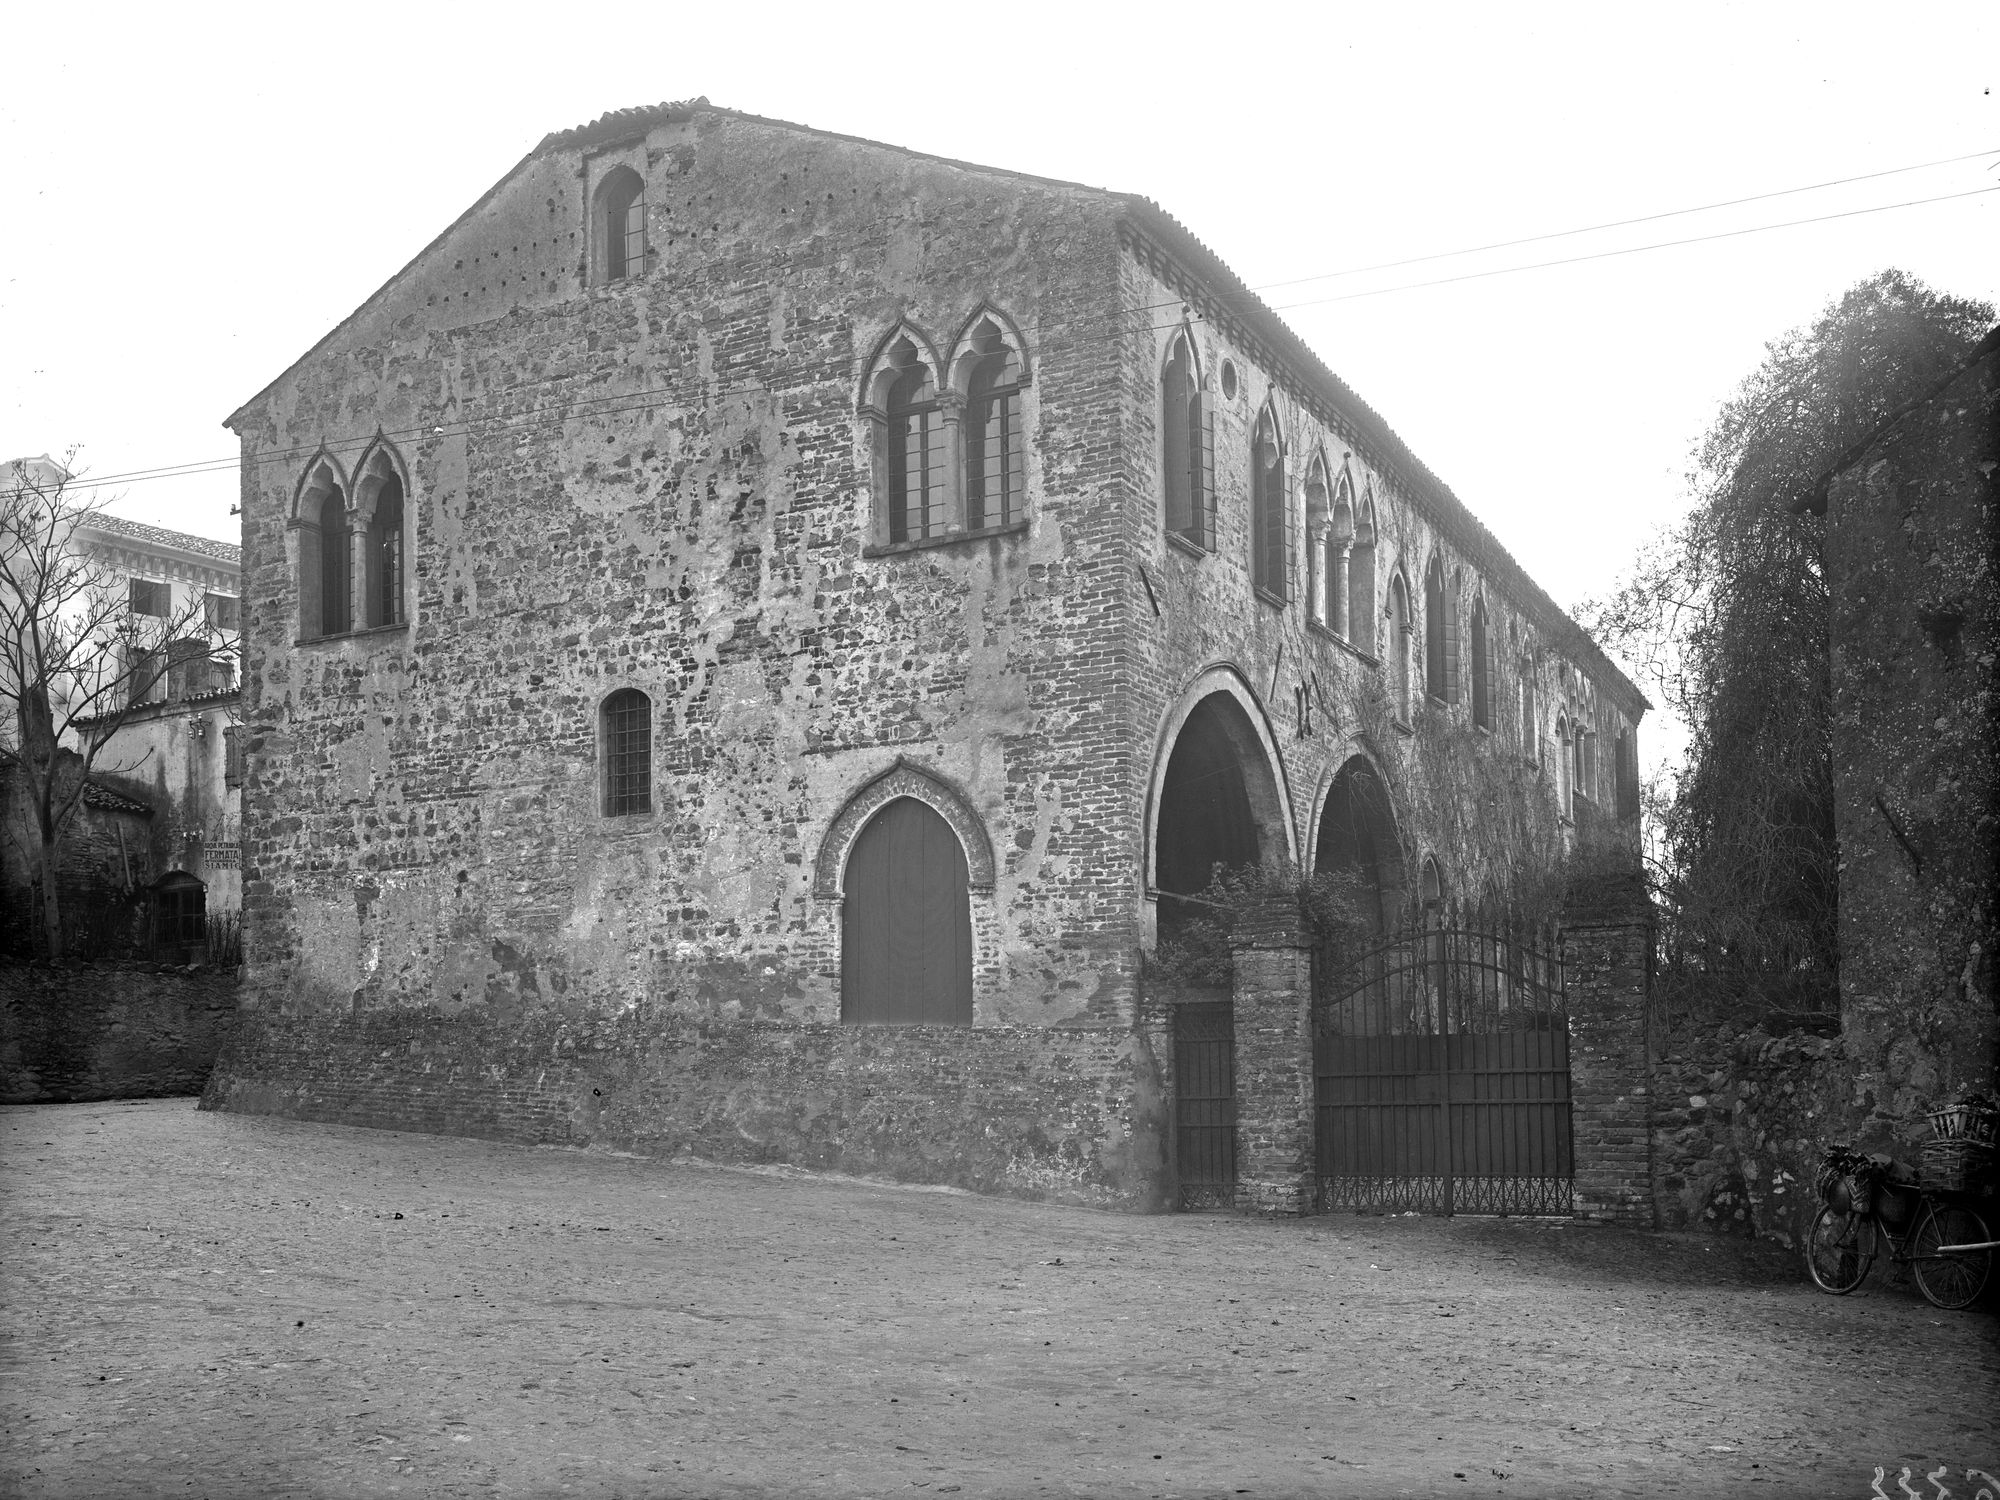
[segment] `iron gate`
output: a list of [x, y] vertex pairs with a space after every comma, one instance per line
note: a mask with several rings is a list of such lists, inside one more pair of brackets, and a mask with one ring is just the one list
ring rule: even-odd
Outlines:
[[1235, 1150], [1236, 1107], [1233, 1062], [1233, 1006], [1226, 1003], [1181, 1004], [1174, 1008], [1175, 1166], [1180, 1210], [1233, 1207], [1236, 1181]]
[[1392, 936], [1350, 957], [1331, 947], [1315, 955], [1314, 1014], [1318, 1194], [1321, 1211], [1568, 1214], [1572, 1206], [1572, 1156], [1567, 1019], [1558, 939], [1553, 926], [1497, 914], [1448, 909], [1431, 912]]

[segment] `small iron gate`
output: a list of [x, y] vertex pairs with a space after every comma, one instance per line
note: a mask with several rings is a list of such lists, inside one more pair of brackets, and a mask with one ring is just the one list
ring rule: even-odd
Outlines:
[[1567, 1019], [1558, 939], [1553, 925], [1449, 908], [1429, 913], [1387, 939], [1351, 956], [1330, 948], [1315, 955], [1314, 1032], [1318, 1190], [1321, 1210], [1562, 1215], [1571, 1212], [1573, 1175]]
[[1233, 1061], [1233, 1006], [1226, 1003], [1185, 1003], [1174, 1008], [1175, 1162], [1180, 1210], [1233, 1207], [1236, 1181], [1235, 1146], [1236, 1109]]

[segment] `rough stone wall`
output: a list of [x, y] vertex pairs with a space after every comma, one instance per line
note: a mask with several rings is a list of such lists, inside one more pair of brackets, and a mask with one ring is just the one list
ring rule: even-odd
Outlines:
[[237, 1012], [238, 976], [234, 970], [174, 970], [148, 964], [104, 964], [74, 967], [0, 964], [0, 1103], [31, 1103], [200, 1094], [218, 1055], [233, 1028]]
[[1968, 1084], [1993, 1088], [2000, 1051], [2000, 701], [1995, 692], [1995, 652], [2000, 649], [2000, 577], [1996, 577], [1996, 463], [2000, 463], [2000, 359], [1987, 357], [1944, 393], [1899, 421], [1867, 458], [1836, 479], [1829, 493], [1825, 550], [1830, 593], [1836, 826], [1840, 850], [1840, 980], [1843, 1035], [1859, 1089], [1871, 1098], [1870, 1110], [1908, 1125], [1923, 1107]]
[[[1636, 850], [1637, 818], [1618, 819], [1612, 749], [1622, 732], [1633, 747], [1644, 705], [1630, 685], [1584, 670], [1578, 628], [1511, 594], [1483, 543], [1451, 534], [1382, 453], [1375, 452], [1219, 306], [1205, 305], [1189, 325], [1214, 419], [1217, 535], [1208, 553], [1168, 538], [1165, 524], [1159, 377], [1181, 324], [1164, 312], [1130, 334], [1124, 375], [1125, 445], [1132, 483], [1133, 709], [1139, 731], [1168, 723], [1175, 706], [1231, 670], [1254, 703], [1277, 758], [1285, 823], [1262, 829], [1263, 852], [1313, 868], [1320, 810], [1339, 770], [1357, 754], [1372, 762], [1390, 789], [1408, 871], [1435, 856], [1452, 895], [1514, 890], [1547, 876], [1578, 837], [1572, 810], [1557, 806], [1561, 772], [1557, 720], [1582, 721], [1597, 738], [1584, 815], [1601, 808], [1614, 841]], [[1302, 496], [1315, 457], [1335, 479], [1344, 472], [1357, 499], [1372, 495], [1378, 526], [1374, 597], [1352, 605], [1373, 619], [1374, 652], [1363, 651], [1328, 627], [1315, 597], [1314, 535]], [[1251, 446], [1259, 414], [1269, 405], [1284, 439], [1293, 514], [1290, 577], [1283, 603], [1254, 586], [1252, 569]], [[1424, 680], [1424, 577], [1431, 555], [1440, 555], [1455, 602], [1460, 652], [1457, 686]], [[1125, 305], [1167, 309], [1203, 300], [1193, 284], [1158, 256], [1134, 248], [1124, 270]], [[1389, 589], [1399, 572], [1411, 592], [1413, 712], [1399, 717], [1388, 700]], [[1474, 601], [1484, 597], [1491, 650], [1491, 728], [1474, 726], [1468, 646]], [[1535, 681], [1533, 747], [1522, 726], [1522, 662]], [[1142, 777], [1157, 773], [1172, 745], [1161, 742], [1158, 760], [1143, 753], [1134, 766]], [[1232, 367], [1235, 395], [1224, 394], [1223, 367]]]
[[248, 1029], [217, 1068], [202, 1107], [537, 1143], [595, 1145], [659, 1156], [693, 1155], [715, 1161], [788, 1164], [1055, 1201], [1131, 1209], [1156, 1207], [1161, 1194], [1163, 1107], [1143, 1038], [1096, 1028], [858, 1028], [779, 1021], [733, 1021], [639, 1008], [619, 1016], [573, 1016], [545, 1009], [515, 1020], [383, 1009]]
[[[823, 1021], [837, 1017], [839, 906], [810, 889], [821, 839], [848, 796], [905, 756], [963, 793], [1000, 855], [994, 891], [974, 909], [977, 1022], [1130, 1025], [1133, 924], [1124, 714], [1116, 408], [1101, 395], [1114, 363], [1102, 327], [1118, 253], [1107, 210], [1092, 197], [728, 117], [697, 116], [611, 153], [645, 169], [658, 265], [643, 277], [585, 289], [572, 243], [589, 163], [576, 153], [530, 163], [306, 361], [243, 412], [251, 795], [245, 835], [252, 991], [330, 1010], [427, 1003], [519, 1013], [547, 1005]], [[1019, 324], [1030, 353], [1028, 527], [1017, 533], [885, 556], [867, 556], [872, 482], [857, 398], [864, 360], [901, 318], [948, 349], [961, 324], [988, 301]], [[378, 427], [407, 435], [414, 586], [408, 627], [295, 646], [297, 541], [287, 522], [302, 463], [261, 457], [327, 442], [352, 454]], [[598, 813], [595, 705], [625, 684], [653, 696], [659, 750], [652, 815], [608, 820]]]

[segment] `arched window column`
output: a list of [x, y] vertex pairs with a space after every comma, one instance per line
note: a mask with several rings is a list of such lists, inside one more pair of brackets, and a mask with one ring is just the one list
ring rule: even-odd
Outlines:
[[1252, 541], [1253, 584], [1276, 602], [1289, 600], [1293, 549], [1293, 524], [1283, 437], [1274, 411], [1267, 405], [1259, 416], [1253, 435], [1251, 490], [1253, 532]]
[[872, 361], [864, 386], [861, 410], [870, 427], [874, 477], [873, 543], [879, 548], [942, 540], [963, 532], [952, 503], [955, 438], [961, 402], [959, 392], [939, 380], [939, 360], [921, 333], [901, 325], [886, 338]]
[[1184, 325], [1171, 339], [1161, 377], [1161, 461], [1167, 534], [1204, 551], [1213, 551], [1216, 543], [1215, 448], [1213, 417], [1204, 397], [1204, 383], [1192, 334]]
[[352, 528], [349, 515], [347, 483], [335, 460], [323, 450], [308, 463], [295, 499], [292, 526], [297, 535], [298, 639], [308, 640], [346, 633], [352, 626]]
[[1355, 518], [1355, 530], [1348, 563], [1347, 613], [1350, 624], [1349, 639], [1356, 648], [1371, 655], [1377, 655], [1376, 626], [1378, 618], [1375, 559], [1378, 533], [1374, 500], [1371, 486], [1365, 493]]
[[1412, 716], [1414, 653], [1413, 631], [1407, 586], [1399, 571], [1391, 580], [1387, 624], [1389, 635], [1388, 648], [1392, 707], [1398, 722], [1408, 726]]
[[1487, 614], [1483, 598], [1475, 600], [1472, 616], [1469, 645], [1471, 660], [1473, 722], [1477, 728], [1490, 732], [1493, 728], [1492, 677]]

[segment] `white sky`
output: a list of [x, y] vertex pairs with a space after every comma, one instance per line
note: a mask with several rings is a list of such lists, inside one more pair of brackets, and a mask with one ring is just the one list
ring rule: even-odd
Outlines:
[[[1984, 3], [1579, 6], [1191, 5], [1140, 23], [1137, 8], [1001, 3], [948, 6], [598, 4], [583, 5], [35, 6], [10, 13], [0, 111], [0, 458], [81, 447], [81, 465], [101, 477], [234, 455], [222, 421], [386, 280], [546, 134], [621, 107], [705, 94], [717, 104], [954, 157], [1153, 196], [1255, 286], [1738, 198], [2000, 148], [2000, 6]], [[1714, 411], [1774, 338], [1868, 274], [1897, 265], [1954, 294], [2000, 301], [2000, 193], [1388, 295], [1298, 305], [1387, 286], [1999, 186], [1998, 149], [1970, 161], [1630, 228], [1265, 292], [1287, 320], [1470, 506], [1560, 604], [1608, 591], [1642, 540], [1684, 508], [1686, 456]], [[234, 471], [111, 485], [116, 514], [206, 535], [233, 536]], [[1656, 768], [1678, 738], [1652, 718], [1641, 743]]]

